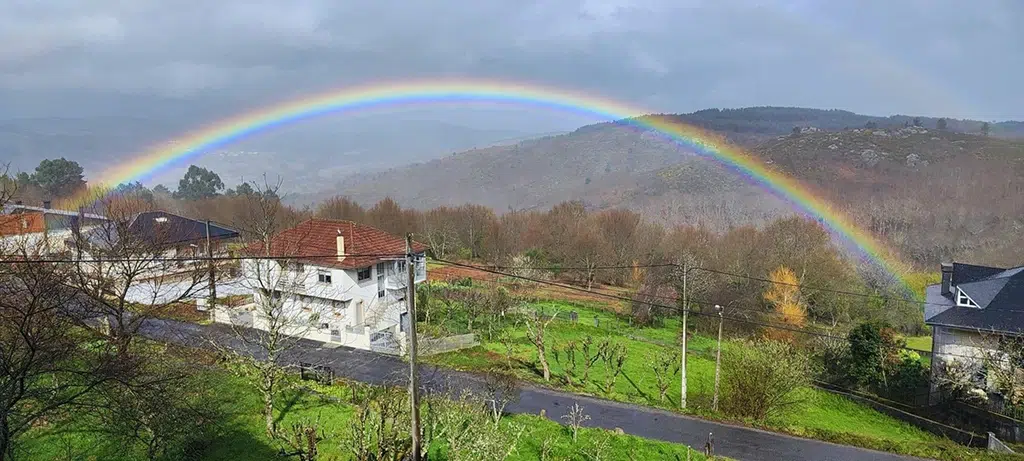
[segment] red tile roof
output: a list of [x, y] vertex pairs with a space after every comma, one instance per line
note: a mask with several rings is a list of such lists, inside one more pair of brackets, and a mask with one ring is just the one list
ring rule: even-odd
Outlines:
[[0, 216], [0, 235], [6, 236], [33, 233], [41, 233], [45, 231], [45, 221], [43, 213], [20, 213]]
[[[300, 261], [315, 265], [345, 269], [354, 269], [366, 267], [385, 259], [396, 259], [405, 256], [405, 239], [388, 233], [382, 230], [350, 221], [312, 218], [280, 233], [273, 237], [271, 245], [271, 255], [275, 257], [298, 256]], [[337, 254], [337, 235], [343, 235], [346, 256], [340, 261], [333, 255]], [[427, 249], [427, 245], [413, 241], [413, 253], [421, 253]], [[250, 254], [257, 255], [265, 253], [258, 243], [249, 247]]]

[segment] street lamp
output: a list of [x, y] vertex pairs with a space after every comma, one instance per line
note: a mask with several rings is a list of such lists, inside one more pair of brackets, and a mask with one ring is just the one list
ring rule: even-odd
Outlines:
[[723, 306], [716, 304], [714, 307], [718, 314], [719, 318], [718, 335], [717, 342], [716, 361], [712, 410], [718, 412], [718, 401], [719, 391], [721, 360], [721, 352], [722, 330], [724, 317], [723, 316]]

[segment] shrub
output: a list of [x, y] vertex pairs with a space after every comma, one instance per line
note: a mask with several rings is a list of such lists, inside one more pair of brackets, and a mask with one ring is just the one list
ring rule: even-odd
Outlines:
[[811, 360], [788, 343], [766, 340], [760, 340], [731, 347], [723, 351], [723, 411], [736, 416], [763, 420], [778, 413], [787, 408], [800, 402], [795, 391], [809, 384], [812, 373]]
[[847, 365], [849, 361], [849, 343], [840, 337], [818, 337], [813, 341], [811, 345], [814, 356], [818, 363], [820, 379], [832, 383], [844, 383], [849, 380], [847, 373]]
[[922, 363], [916, 353], [904, 354], [902, 359], [892, 372], [892, 376], [886, 380], [888, 385], [885, 393], [888, 398], [899, 401], [914, 404], [917, 397], [928, 390], [929, 369]]
[[893, 329], [877, 324], [868, 323], [857, 326], [848, 334], [849, 351], [849, 361], [847, 365], [849, 376], [853, 382], [861, 386], [879, 388], [884, 386], [885, 374], [897, 367], [900, 362], [900, 352], [903, 345]]

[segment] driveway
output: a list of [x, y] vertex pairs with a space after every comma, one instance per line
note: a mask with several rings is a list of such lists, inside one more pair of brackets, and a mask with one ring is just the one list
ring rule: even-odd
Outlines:
[[[548, 419], [561, 423], [561, 418], [574, 403], [578, 403], [591, 418], [585, 425], [609, 429], [620, 428], [627, 433], [648, 438], [684, 444], [701, 449], [709, 432], [714, 434], [715, 454], [741, 460], [790, 461], [890, 461], [919, 459], [892, 454], [693, 418], [661, 410], [567, 393], [523, 383], [518, 401], [507, 408], [509, 413], [539, 414], [543, 409]], [[296, 366], [300, 361], [329, 367], [336, 376], [373, 384], [401, 384], [405, 382], [409, 364], [397, 357], [302, 339], [299, 345], [283, 358]], [[142, 333], [153, 339], [196, 347], [210, 347], [212, 342], [258, 357], [257, 352], [233, 336], [231, 329], [223, 325], [199, 325], [174, 321], [152, 319], [143, 324]], [[423, 365], [421, 375], [423, 386], [428, 392], [480, 388], [482, 381], [479, 375]]]

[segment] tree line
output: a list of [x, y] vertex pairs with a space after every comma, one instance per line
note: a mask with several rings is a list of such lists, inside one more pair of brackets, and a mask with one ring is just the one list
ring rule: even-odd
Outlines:
[[[202, 219], [231, 223], [246, 219], [252, 194], [272, 194], [284, 219], [278, 219], [274, 232], [309, 217], [350, 220], [374, 226], [400, 236], [410, 232], [429, 245], [434, 258], [472, 260], [503, 266], [544, 267], [552, 276], [591, 288], [596, 284], [627, 285], [645, 295], [675, 296], [681, 292], [681, 275], [665, 268], [638, 270], [642, 266], [673, 264], [716, 269], [741, 277], [691, 270], [690, 279], [692, 299], [723, 300], [768, 311], [769, 307], [759, 294], [765, 289], [762, 280], [781, 265], [792, 269], [799, 284], [819, 288], [803, 294], [810, 321], [834, 327], [877, 319], [898, 326], [902, 331], [916, 332], [924, 328], [915, 306], [890, 299], [908, 297], [888, 274], [881, 273], [873, 266], [856, 261], [836, 245], [830, 234], [818, 222], [798, 217], [779, 218], [761, 227], [746, 226], [720, 231], [685, 224], [669, 226], [649, 221], [635, 211], [620, 209], [593, 210], [576, 201], [560, 203], [547, 210], [510, 210], [500, 213], [481, 205], [442, 206], [427, 210], [406, 209], [388, 197], [368, 207], [340, 195], [313, 206], [298, 207], [285, 205], [277, 196], [281, 182], [249, 181], [227, 190], [218, 174], [191, 164], [173, 194], [159, 186], [151, 190], [138, 183], [121, 184], [114, 189], [115, 195], [129, 196], [155, 207]], [[873, 299], [849, 297], [831, 291], [873, 292], [884, 296]], [[41, 164], [36, 175], [49, 170]], [[66, 167], [73, 175], [81, 169]]]

